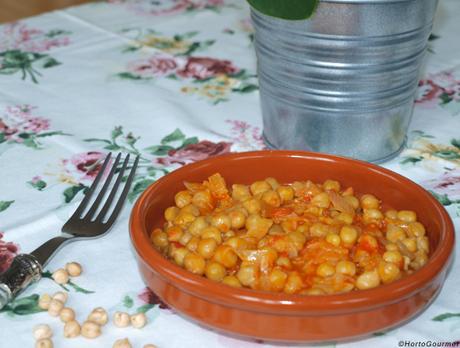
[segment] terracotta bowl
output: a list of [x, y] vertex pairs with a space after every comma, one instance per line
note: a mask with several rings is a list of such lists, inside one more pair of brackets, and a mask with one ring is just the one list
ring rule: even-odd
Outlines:
[[[140, 272], [145, 282], [162, 300], [184, 316], [212, 329], [241, 337], [283, 342], [316, 342], [355, 339], [402, 324], [423, 311], [433, 300], [443, 285], [452, 256], [454, 241], [454, 228], [449, 215], [430, 193], [411, 181], [393, 172], [369, 163], [326, 155], [292, 151], [258, 151], [260, 152], [239, 153], [216, 157], [185, 166], [163, 177], [148, 188], [137, 201], [132, 211], [130, 223], [130, 232]], [[149, 234], [154, 227], [162, 227], [164, 222], [163, 213], [166, 208], [174, 204], [174, 194], [183, 188], [183, 181], [200, 182], [216, 172], [222, 173], [228, 184], [237, 183], [249, 183], [271, 176], [285, 183], [308, 179], [321, 182], [328, 178], [339, 180], [345, 186], [352, 186], [357, 192], [374, 194], [395, 209], [410, 209], [416, 211], [419, 219], [425, 226], [430, 240], [431, 254], [427, 265], [412, 275], [387, 285], [368, 290], [354, 291], [346, 294], [314, 296], [290, 295], [234, 288], [214, 282], [190, 273], [167, 260], [156, 251], [149, 240]]]

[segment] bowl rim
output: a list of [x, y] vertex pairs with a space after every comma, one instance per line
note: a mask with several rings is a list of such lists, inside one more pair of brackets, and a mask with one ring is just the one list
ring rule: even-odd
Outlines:
[[[401, 301], [422, 290], [429, 285], [429, 281], [442, 274], [452, 260], [455, 236], [453, 223], [445, 208], [426, 190], [411, 180], [391, 170], [363, 161], [326, 154], [303, 151], [279, 150], [262, 150], [257, 151], [232, 153], [213, 157], [183, 166], [162, 177], [148, 187], [137, 200], [131, 212], [129, 225], [131, 242], [138, 257], [138, 262], [141, 262], [156, 274], [183, 291], [211, 302], [216, 302], [226, 306], [238, 307], [245, 310], [278, 313], [282, 310], [285, 314], [294, 313], [309, 315], [328, 312], [343, 313], [360, 309], [369, 309]], [[149, 205], [149, 200], [164, 183], [171, 180], [185, 171], [192, 171], [207, 165], [212, 162], [220, 162], [229, 160], [248, 159], [255, 159], [267, 156], [273, 156], [289, 158], [299, 158], [332, 162], [342, 162], [352, 164], [398, 181], [402, 184], [409, 185], [423, 195], [432, 204], [433, 208], [440, 217], [441, 230], [438, 247], [430, 257], [427, 264], [415, 273], [389, 284], [381, 285], [376, 288], [356, 291], [340, 294], [311, 296], [270, 292], [243, 288], [235, 288], [209, 280], [205, 277], [193, 274], [170, 261], [157, 252], [151, 243], [144, 226], [145, 212]]]

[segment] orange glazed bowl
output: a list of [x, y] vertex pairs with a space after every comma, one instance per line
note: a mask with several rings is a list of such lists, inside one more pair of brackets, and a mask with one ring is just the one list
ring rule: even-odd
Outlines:
[[[130, 233], [140, 272], [145, 282], [162, 300], [184, 316], [210, 328], [239, 337], [282, 342], [318, 342], [356, 339], [382, 330], [386, 330], [406, 322], [424, 310], [434, 299], [443, 285], [452, 257], [454, 242], [454, 228], [449, 215], [433, 196], [415, 183], [391, 171], [369, 163], [322, 154], [294, 151], [260, 151], [219, 156], [185, 166], [163, 177], [146, 189], [133, 208], [130, 221]], [[149, 238], [150, 232], [157, 227], [163, 227], [164, 222], [163, 211], [174, 204], [174, 195], [184, 187], [183, 182], [201, 182], [217, 171], [224, 177], [228, 185], [239, 183], [249, 184], [257, 180], [273, 177], [283, 184], [306, 179], [321, 183], [326, 179], [338, 180], [343, 187], [352, 186], [357, 192], [373, 194], [394, 209], [410, 209], [416, 212], [419, 220], [426, 228], [430, 243], [430, 255], [427, 264], [413, 274], [389, 284], [366, 290], [359, 290], [341, 294], [313, 296], [266, 292], [224, 285], [193, 274], [176, 265], [157, 252]]]

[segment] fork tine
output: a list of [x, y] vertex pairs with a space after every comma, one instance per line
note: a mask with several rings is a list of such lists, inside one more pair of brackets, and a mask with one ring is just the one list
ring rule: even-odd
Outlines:
[[119, 171], [117, 179], [114, 185], [111, 190], [110, 194], [106, 201], [106, 202], [95, 220], [96, 221], [102, 222], [102, 220], [107, 212], [111, 204], [120, 184], [127, 166], [130, 157], [129, 153], [125, 159], [122, 166], [121, 170]]
[[136, 156], [134, 163], [131, 169], [131, 171], [126, 182], [123, 190], [111, 215], [105, 224], [109, 227], [113, 224], [117, 217], [120, 211], [127, 196], [132, 182], [135, 174], [136, 169], [138, 165], [139, 160], [139, 156]]
[[86, 207], [89, 201], [97, 186], [101, 179], [110, 160], [112, 154], [110, 151], [106, 157], [102, 166], [99, 172], [89, 190], [85, 195], [83, 199], [74, 213], [71, 218], [78, 217], [79, 217], [81, 213]]
[[101, 190], [87, 213], [83, 218], [86, 219], [91, 219], [97, 209], [105, 194], [109, 186], [118, 165], [121, 157], [121, 153], [118, 153], [118, 154], [107, 177]]

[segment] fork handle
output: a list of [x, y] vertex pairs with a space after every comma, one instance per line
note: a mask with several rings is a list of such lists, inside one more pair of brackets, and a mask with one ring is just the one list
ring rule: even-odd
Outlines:
[[27, 254], [20, 254], [15, 257], [8, 270], [0, 275], [0, 310], [15, 297], [20, 292], [34, 282], [39, 280], [41, 278], [42, 270], [42, 266], [33, 255]]

